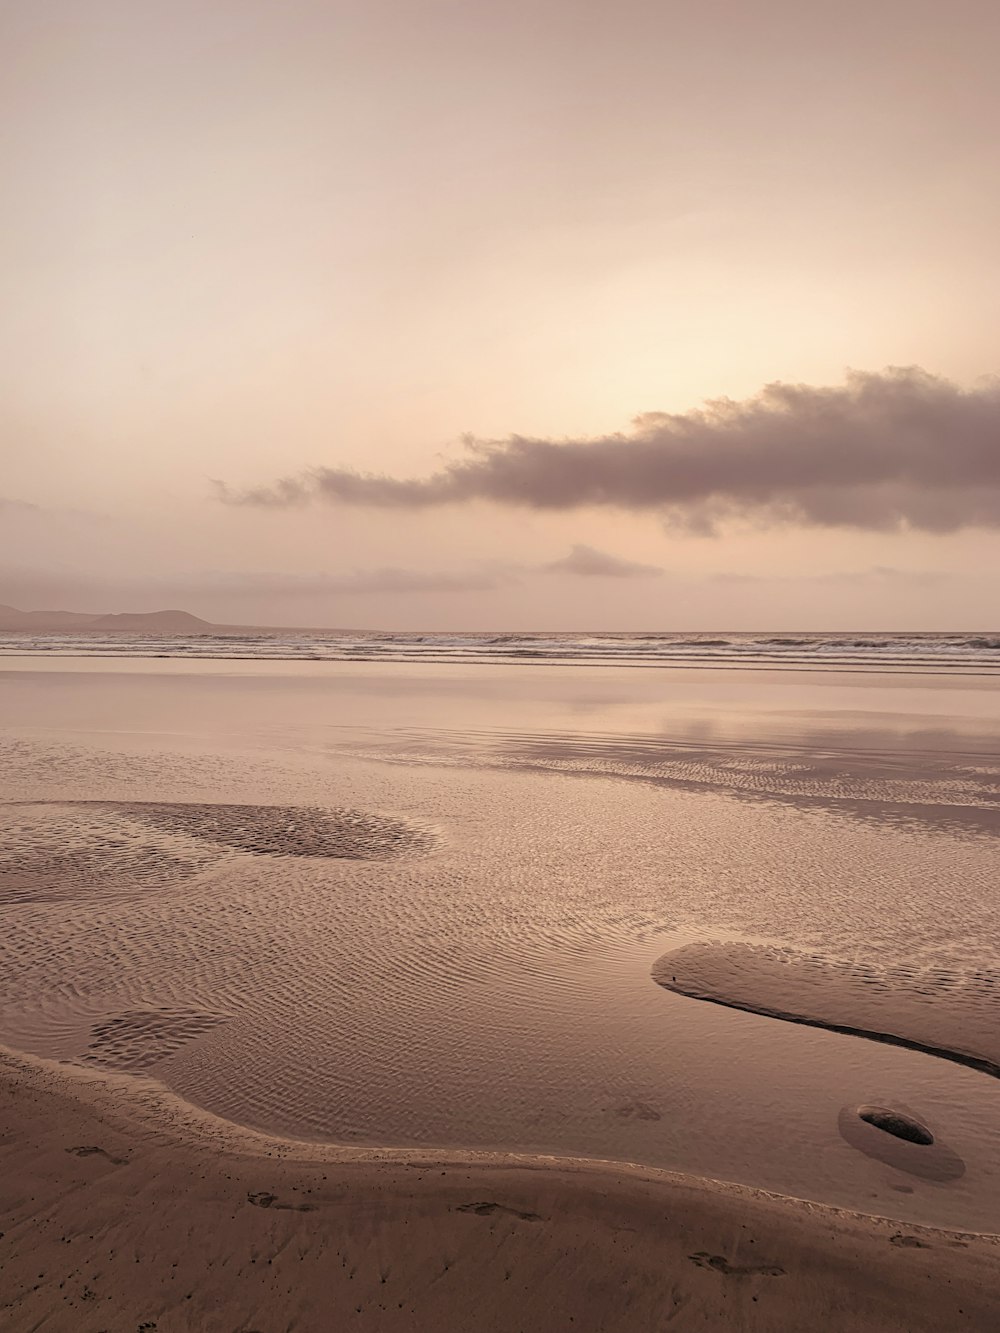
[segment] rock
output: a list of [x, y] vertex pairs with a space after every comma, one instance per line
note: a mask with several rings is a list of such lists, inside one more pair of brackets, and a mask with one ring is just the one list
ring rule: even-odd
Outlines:
[[896, 1137], [921, 1146], [928, 1146], [934, 1144], [934, 1136], [928, 1128], [912, 1117], [903, 1112], [880, 1106], [866, 1105], [858, 1108], [858, 1114], [861, 1120]]

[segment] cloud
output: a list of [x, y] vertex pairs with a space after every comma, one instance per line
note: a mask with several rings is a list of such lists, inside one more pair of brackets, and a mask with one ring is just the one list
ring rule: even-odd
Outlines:
[[542, 510], [600, 507], [661, 512], [667, 522], [709, 532], [726, 519], [742, 519], [769, 526], [786, 523], [890, 531], [906, 527], [936, 532], [1000, 525], [1000, 380], [967, 389], [916, 368], [889, 369], [881, 373], [851, 372], [843, 385], [827, 387], [773, 383], [747, 401], [718, 400], [685, 414], [650, 412], [635, 419], [631, 433], [558, 441], [517, 436], [493, 441], [465, 440], [466, 456], [425, 478], [401, 479], [322, 466], [264, 487], [238, 492], [218, 483], [218, 497], [231, 504], [288, 508], [317, 499], [337, 504], [409, 510], [479, 501]]
[[907, 585], [925, 587], [959, 577], [968, 579], [968, 575], [958, 576], [948, 571], [916, 570], [901, 569], [887, 566], [873, 566], [867, 569], [846, 571], [837, 571], [807, 575], [749, 574], [741, 572], [721, 572], [710, 576], [715, 583], [738, 584], [827, 585], [852, 584], [887, 587]]
[[119, 607], [154, 601], [157, 605], [209, 600], [234, 608], [263, 599], [292, 603], [328, 597], [487, 593], [520, 584], [529, 577], [552, 574], [630, 578], [662, 574], [656, 567], [631, 562], [584, 545], [576, 545], [565, 558], [538, 565], [490, 562], [449, 570], [425, 570], [388, 566], [337, 573], [293, 573], [277, 571], [205, 571], [150, 575], [146, 577], [88, 574], [72, 568], [41, 570], [15, 566], [0, 567], [0, 600], [30, 607], [48, 607], [67, 598], [76, 605], [110, 602]]
[[227, 596], [295, 595], [413, 593], [467, 592], [495, 590], [511, 581], [511, 575], [505, 570], [437, 571], [410, 570], [396, 567], [380, 567], [368, 570], [357, 570], [343, 575], [317, 574], [249, 573], [234, 575], [210, 575], [191, 580], [187, 585], [189, 591], [201, 593], [209, 592]]
[[538, 567], [541, 572], [562, 573], [586, 577], [609, 577], [623, 579], [660, 576], [665, 572], [660, 567], [629, 561], [584, 544], [576, 544], [567, 556]]
[[0, 513], [35, 513], [39, 512], [39, 507], [35, 504], [7, 497], [0, 496]]
[[190, 584], [191, 590], [250, 596], [277, 594], [286, 595], [401, 593], [426, 593], [491, 591], [520, 582], [523, 576], [542, 574], [563, 574], [586, 577], [638, 578], [663, 575], [664, 571], [656, 566], [633, 562], [584, 544], [577, 544], [563, 558], [535, 565], [494, 562], [463, 570], [443, 571], [425, 571], [395, 567], [382, 567], [339, 575], [323, 574], [246, 573], [204, 576]]

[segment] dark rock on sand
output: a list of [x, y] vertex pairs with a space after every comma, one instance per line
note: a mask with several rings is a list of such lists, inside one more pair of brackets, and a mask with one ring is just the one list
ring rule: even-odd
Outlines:
[[879, 1106], [866, 1105], [859, 1108], [858, 1113], [861, 1120], [899, 1138], [921, 1146], [928, 1146], [934, 1144], [934, 1137], [930, 1130], [915, 1119], [902, 1112]]
[[942, 1183], [959, 1179], [965, 1172], [965, 1163], [961, 1157], [913, 1115], [909, 1108], [888, 1108], [876, 1105], [843, 1107], [838, 1118], [838, 1128], [842, 1137], [850, 1147], [899, 1171], [917, 1177]]

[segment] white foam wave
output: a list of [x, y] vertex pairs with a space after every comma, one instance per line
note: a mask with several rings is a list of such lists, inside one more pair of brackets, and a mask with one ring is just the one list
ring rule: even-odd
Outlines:
[[457, 663], [470, 664], [515, 663], [647, 667], [734, 667], [765, 669], [833, 670], [979, 674], [1000, 674], [1000, 633], [832, 634], [591, 634], [497, 633], [433, 634], [428, 633], [288, 631], [268, 632], [168, 636], [130, 633], [0, 634], [0, 656], [191, 658], [225, 660], [300, 660]]

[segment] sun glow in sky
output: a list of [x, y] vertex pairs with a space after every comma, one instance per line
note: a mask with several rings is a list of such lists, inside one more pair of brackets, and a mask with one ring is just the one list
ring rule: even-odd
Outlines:
[[[997, 147], [999, 8], [988, 0], [894, 0], [821, 6], [789, 0], [625, 0], [614, 6], [589, 0], [286, 0], [87, 0], [9, 0], [0, 9], [7, 72], [0, 93], [5, 211], [0, 225], [2, 456], [0, 479], [0, 603], [94, 610], [184, 607], [215, 620], [394, 628], [961, 628], [992, 622], [998, 522], [961, 499], [1000, 486], [996, 314], [1000, 306], [1000, 152]], [[316, 495], [292, 506], [222, 503], [215, 480], [237, 496], [321, 468], [424, 479], [467, 457], [461, 438], [579, 442], [630, 433], [639, 413], [691, 414], [712, 399], [750, 400], [771, 382], [842, 387], [848, 369], [877, 372], [916, 365], [971, 392], [960, 422], [936, 408], [912, 448], [947, 450], [970, 421], [954, 523], [832, 524], [785, 509], [779, 476], [771, 510], [738, 505], [708, 527], [653, 507], [585, 502], [545, 509], [481, 494], [440, 505], [387, 508]], [[855, 450], [853, 417], [823, 440], [829, 454]], [[864, 418], [862, 448], [888, 443]]]

